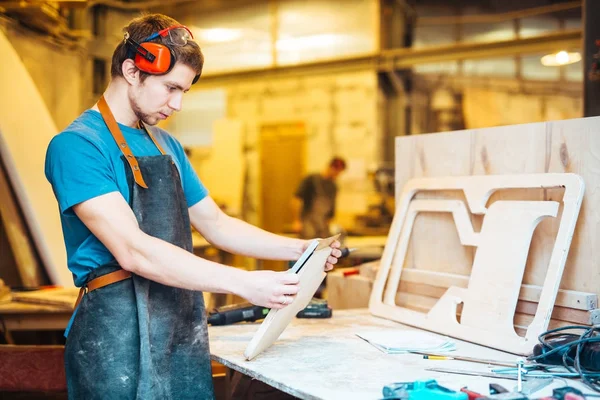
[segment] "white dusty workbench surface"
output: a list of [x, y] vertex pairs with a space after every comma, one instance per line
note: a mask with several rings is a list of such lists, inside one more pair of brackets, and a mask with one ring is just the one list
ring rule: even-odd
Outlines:
[[[454, 360], [427, 360], [416, 354], [385, 354], [355, 335], [356, 332], [383, 329], [415, 329], [392, 321], [371, 316], [367, 309], [334, 310], [332, 319], [301, 319], [295, 318], [274, 344], [251, 361], [246, 361], [242, 355], [260, 323], [244, 323], [227, 326], [209, 327], [210, 345], [212, 359], [244, 374], [264, 382], [287, 393], [302, 399], [381, 399], [383, 385], [395, 382], [434, 379], [441, 385], [456, 390], [465, 387], [483, 394], [488, 394], [489, 383], [497, 382], [511, 391], [516, 385], [516, 380], [500, 379], [425, 371], [427, 368], [438, 367], [488, 372], [488, 365]], [[454, 339], [457, 346], [456, 355], [508, 361], [517, 360], [517, 356]], [[551, 394], [552, 388], [565, 386], [565, 379], [555, 379], [552, 384], [534, 394], [538, 396]], [[586, 388], [577, 381], [568, 381], [581, 390]]]

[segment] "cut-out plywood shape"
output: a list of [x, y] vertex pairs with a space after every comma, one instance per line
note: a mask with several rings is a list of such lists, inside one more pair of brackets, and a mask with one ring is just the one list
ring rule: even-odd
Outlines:
[[330, 246], [340, 235], [337, 235], [329, 238], [313, 241], [301, 257], [290, 270], [289, 273], [297, 273], [299, 277], [299, 291], [291, 304], [282, 309], [272, 309], [262, 323], [245, 350], [244, 355], [247, 360], [250, 360], [272, 345], [278, 338], [298, 312], [307, 306], [325, 277], [324, 267], [329, 256], [332, 250]]
[[[374, 315], [517, 354], [530, 354], [539, 334], [547, 330], [584, 193], [584, 181], [576, 174], [527, 174], [513, 175], [451, 177], [412, 179], [406, 184], [398, 202], [398, 209], [393, 221], [369, 302], [369, 310]], [[419, 212], [447, 212], [452, 214], [462, 244], [477, 247], [467, 288], [450, 287], [427, 314], [396, 306], [395, 299], [415, 218]], [[497, 201], [486, 207], [489, 198], [495, 191], [503, 189], [554, 188], [565, 187], [561, 220], [535, 316], [524, 337], [517, 335], [512, 325], [531, 241], [535, 228], [543, 218], [556, 217], [560, 204], [554, 201]], [[474, 233], [466, 206], [462, 201], [448, 200], [412, 200], [417, 191], [463, 190], [470, 213], [484, 215], [481, 231]], [[457, 319], [457, 307], [463, 303], [460, 323]]]

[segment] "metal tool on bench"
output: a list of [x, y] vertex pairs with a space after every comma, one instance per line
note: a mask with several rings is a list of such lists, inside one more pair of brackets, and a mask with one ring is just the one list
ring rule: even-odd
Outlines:
[[400, 399], [415, 400], [468, 400], [468, 395], [463, 392], [457, 392], [439, 385], [436, 380], [420, 380], [412, 382], [400, 382], [394, 383], [384, 386], [383, 391], [384, 400]]

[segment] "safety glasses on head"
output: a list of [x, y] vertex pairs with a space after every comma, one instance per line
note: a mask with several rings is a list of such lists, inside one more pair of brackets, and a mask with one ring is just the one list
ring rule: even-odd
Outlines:
[[188, 40], [193, 39], [193, 35], [191, 31], [186, 26], [182, 25], [176, 25], [164, 29], [154, 33], [141, 42], [148, 42], [160, 36], [165, 44], [173, 46], [183, 46], [187, 44]]

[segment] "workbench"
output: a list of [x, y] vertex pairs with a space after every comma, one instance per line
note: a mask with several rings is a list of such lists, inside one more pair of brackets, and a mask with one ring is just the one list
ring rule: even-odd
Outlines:
[[54, 330], [64, 330], [68, 323], [74, 309], [58, 306], [48, 305], [32, 304], [10, 301], [11, 302], [0, 303], [0, 333], [4, 334], [6, 340], [8, 344], [14, 344], [11, 333], [13, 331], [31, 331]]
[[[244, 360], [243, 353], [260, 323], [247, 323], [225, 326], [209, 327], [211, 358], [231, 369], [263, 382], [277, 389], [301, 399], [382, 399], [382, 387], [390, 383], [434, 379], [441, 385], [454, 390], [464, 387], [487, 395], [490, 382], [498, 383], [511, 391], [516, 385], [516, 380], [501, 379], [426, 371], [427, 368], [447, 368], [488, 372], [487, 365], [455, 360], [429, 360], [415, 354], [385, 354], [354, 334], [358, 332], [383, 329], [415, 329], [410, 327], [370, 315], [367, 309], [333, 310], [333, 317], [329, 319], [301, 319], [295, 318], [274, 344], [251, 361]], [[454, 339], [457, 355], [506, 361], [516, 361], [518, 356]], [[550, 395], [553, 388], [566, 386], [566, 382], [586, 393], [595, 393], [576, 380], [555, 379], [552, 384], [536, 392], [535, 396]]]

